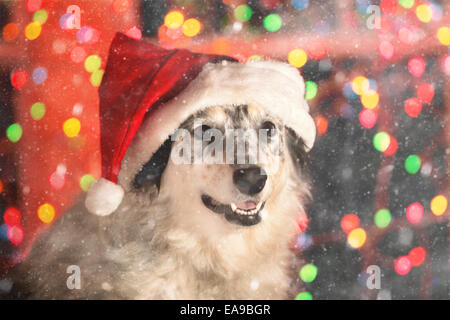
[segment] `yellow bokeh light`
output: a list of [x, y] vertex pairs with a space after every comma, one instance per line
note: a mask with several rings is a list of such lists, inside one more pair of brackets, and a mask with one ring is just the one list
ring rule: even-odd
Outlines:
[[293, 49], [295, 50], [291, 50], [288, 55], [288, 60], [291, 65], [297, 68], [299, 68], [303, 67], [306, 63], [308, 59], [308, 57], [305, 51], [301, 49]]
[[103, 77], [105, 71], [103, 70], [95, 70], [92, 74], [90, 78], [90, 83], [95, 87], [99, 87], [101, 84]]
[[186, 20], [183, 24], [182, 29], [183, 34], [188, 37], [193, 37], [197, 35], [201, 30], [201, 22], [198, 20], [194, 18]]
[[178, 11], [171, 11], [165, 16], [164, 23], [165, 26], [171, 29], [176, 29], [182, 26], [184, 21], [184, 14]]
[[367, 237], [365, 230], [361, 228], [357, 228], [353, 230], [348, 234], [348, 238], [347, 240], [349, 245], [353, 248], [357, 249], [362, 247], [366, 241]]
[[102, 60], [101, 59], [98, 55], [91, 55], [87, 57], [84, 64], [86, 71], [91, 73], [97, 70], [101, 67]]
[[432, 199], [430, 207], [431, 207], [431, 210], [434, 215], [439, 216], [443, 215], [447, 209], [448, 205], [448, 201], [446, 197], [442, 195], [438, 195]]
[[437, 32], [437, 36], [439, 40], [442, 44], [447, 46], [450, 45], [450, 28], [448, 27], [440, 27]]
[[55, 211], [54, 207], [50, 204], [49, 203], [45, 203], [38, 208], [38, 216], [41, 221], [45, 223], [49, 223], [52, 222], [55, 216]]
[[76, 137], [79, 133], [81, 128], [81, 124], [79, 120], [75, 118], [71, 118], [67, 120], [66, 120], [63, 125], [63, 130], [66, 135], [67, 136], [71, 138]]
[[352, 88], [355, 93], [359, 95], [361, 95], [369, 90], [370, 83], [368, 79], [366, 77], [362, 76], [357, 76], [359, 77], [354, 78], [352, 82]]
[[36, 21], [29, 23], [26, 27], [24, 32], [27, 39], [29, 40], [33, 40], [37, 39], [40, 35], [42, 30], [42, 26], [40, 22]]
[[362, 93], [361, 98], [361, 102], [365, 108], [369, 109], [373, 109], [378, 105], [379, 101], [379, 97], [378, 93], [374, 90], [369, 90], [367, 91]]
[[432, 18], [432, 11], [430, 6], [426, 4], [420, 4], [416, 9], [416, 14], [419, 20], [426, 23], [430, 22]]

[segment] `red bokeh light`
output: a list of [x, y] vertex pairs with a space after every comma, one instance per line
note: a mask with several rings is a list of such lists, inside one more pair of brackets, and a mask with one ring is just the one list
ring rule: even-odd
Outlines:
[[419, 85], [416, 91], [417, 91], [417, 95], [420, 100], [426, 103], [430, 103], [433, 100], [434, 96], [435, 93], [434, 88], [431, 84], [425, 83], [423, 83]]
[[425, 260], [426, 256], [426, 252], [424, 248], [420, 247], [416, 247], [409, 252], [408, 256], [411, 262], [412, 266], [420, 266]]
[[407, 99], [404, 104], [404, 109], [407, 114], [411, 117], [416, 118], [421, 112], [422, 108], [422, 104], [420, 100], [414, 97], [412, 98]]
[[409, 273], [412, 267], [412, 264], [409, 258], [410, 257], [404, 256], [397, 258], [394, 263], [394, 269], [396, 273], [403, 276]]
[[6, 224], [11, 227], [20, 223], [21, 217], [21, 215], [18, 209], [11, 207], [5, 211], [3, 218], [5, 223]]
[[424, 213], [424, 209], [422, 205], [418, 202], [413, 202], [415, 203], [410, 204], [406, 210], [406, 214], [408, 221], [414, 224], [419, 223], [422, 219]]
[[384, 151], [384, 155], [385, 154], [389, 156], [394, 156], [398, 149], [398, 142], [395, 137], [391, 136], [390, 137], [390, 142], [388, 148]]
[[346, 214], [341, 220], [341, 227], [344, 232], [348, 234], [348, 233], [357, 228], [360, 226], [360, 222], [359, 217], [355, 214]]
[[370, 129], [374, 127], [377, 121], [378, 117], [378, 115], [376, 111], [372, 109], [368, 109], [364, 108], [360, 113], [359, 116], [359, 120], [362, 126], [367, 129]]
[[8, 229], [7, 234], [9, 241], [15, 245], [17, 245], [21, 244], [24, 238], [24, 229], [19, 225], [14, 225]]
[[29, 77], [28, 73], [24, 70], [18, 70], [14, 72], [13, 72], [11, 76], [11, 83], [14, 88], [19, 90], [23, 88], [27, 83], [29, 79]]
[[421, 77], [425, 71], [426, 65], [424, 59], [423, 59], [420, 57], [417, 57], [410, 59], [408, 63], [408, 69], [411, 74], [415, 77]]

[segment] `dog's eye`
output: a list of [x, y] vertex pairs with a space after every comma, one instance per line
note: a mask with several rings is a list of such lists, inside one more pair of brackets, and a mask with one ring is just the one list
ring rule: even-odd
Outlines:
[[269, 137], [269, 138], [276, 134], [275, 129], [276, 131], [276, 127], [275, 124], [269, 121], [267, 121], [262, 124], [260, 129], [266, 131], [267, 137]]
[[194, 137], [200, 140], [202, 140], [204, 135], [207, 130], [211, 129], [212, 128], [206, 125], [200, 125], [194, 129]]

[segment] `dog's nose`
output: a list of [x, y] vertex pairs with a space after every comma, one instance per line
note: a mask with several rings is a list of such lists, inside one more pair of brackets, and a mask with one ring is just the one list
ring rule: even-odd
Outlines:
[[238, 190], [245, 194], [250, 195], [254, 195], [262, 191], [265, 185], [267, 179], [267, 175], [264, 169], [260, 167], [254, 166], [253, 167], [235, 170], [233, 176], [233, 181], [236, 186]]

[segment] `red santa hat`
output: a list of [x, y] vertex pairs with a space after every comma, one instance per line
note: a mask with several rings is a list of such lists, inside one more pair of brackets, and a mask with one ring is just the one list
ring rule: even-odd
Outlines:
[[134, 178], [143, 166], [175, 130], [193, 113], [211, 106], [228, 105], [254, 104], [266, 109], [270, 113], [281, 119], [303, 139], [308, 150], [313, 146], [316, 133], [315, 124], [309, 113], [309, 108], [304, 96], [304, 82], [297, 69], [284, 63], [273, 61], [257, 61], [240, 63], [230, 57], [192, 53], [187, 50], [167, 50], [149, 43], [132, 39], [122, 34], [118, 33], [112, 42], [103, 80], [99, 89], [102, 166], [102, 177], [93, 184], [88, 192], [85, 203], [89, 212], [99, 215], [107, 215], [115, 211], [121, 203], [124, 193], [130, 189]]

